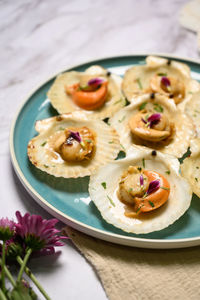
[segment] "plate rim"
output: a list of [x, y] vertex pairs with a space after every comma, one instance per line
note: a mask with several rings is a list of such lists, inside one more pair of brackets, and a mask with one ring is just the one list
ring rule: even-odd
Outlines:
[[30, 91], [20, 105], [14, 116], [10, 129], [9, 141], [9, 145], [11, 160], [12, 164], [17, 175], [20, 181], [29, 194], [33, 197], [36, 202], [52, 215], [67, 225], [68, 225], [77, 230], [94, 237], [110, 242], [123, 245], [135, 247], [154, 249], [169, 249], [182, 248], [196, 246], [200, 245], [200, 235], [198, 237], [175, 239], [166, 240], [160, 239], [153, 239], [125, 236], [118, 234], [104, 231], [83, 223], [73, 218], [62, 212], [49, 203], [34, 189], [26, 178], [21, 170], [15, 154], [14, 145], [14, 133], [17, 121], [20, 114], [22, 110], [32, 95], [44, 85], [51, 80], [57, 76], [61, 73], [71, 69], [80, 67], [85, 64], [91, 64], [98, 61], [113, 59], [118, 59], [128, 57], [147, 56], [151, 55], [158, 56], [163, 56], [172, 59], [178, 59], [183, 60], [200, 65], [200, 60], [196, 59], [192, 59], [181, 56], [165, 53], [141, 53], [136, 53], [114, 56], [109, 56], [93, 58], [92, 60], [82, 62], [76, 65], [70, 65], [66, 68], [58, 72], [53, 73], [50, 77], [43, 81]]

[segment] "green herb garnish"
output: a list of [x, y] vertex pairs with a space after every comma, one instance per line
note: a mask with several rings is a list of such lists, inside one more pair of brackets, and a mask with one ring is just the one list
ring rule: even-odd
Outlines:
[[65, 128], [63, 127], [59, 127], [59, 130], [65, 130]]
[[142, 91], [143, 88], [140, 78], [137, 78], [136, 81], [138, 85], [138, 86]]
[[104, 189], [106, 189], [107, 185], [106, 187], [106, 182], [102, 182], [101, 184]]
[[148, 201], [151, 206], [154, 207], [155, 206], [153, 202], [149, 200], [150, 201]]
[[164, 73], [160, 72], [162, 73], [157, 73], [158, 76], [165, 76], [166, 78], [167, 74], [168, 73]]
[[165, 172], [166, 174], [170, 175], [170, 170], [169, 170]]
[[84, 140], [88, 143], [92, 143], [92, 141], [93, 140], [89, 139]]
[[46, 168], [50, 167], [48, 165], [44, 164], [44, 167]]
[[199, 169], [198, 165], [197, 167], [196, 165], [196, 169]]
[[120, 99], [115, 102], [114, 101], [114, 105], [115, 105], [121, 102], [123, 99]]
[[130, 194], [133, 190], [133, 188], [130, 188], [128, 191]]
[[163, 186], [159, 187], [164, 190], [171, 190], [169, 188], [165, 187], [161, 187]]
[[120, 145], [124, 152], [126, 152], [126, 150], [122, 144], [120, 144]]
[[110, 201], [111, 205], [115, 207], [115, 204], [111, 198], [107, 195], [108, 200]]
[[196, 182], [198, 182], [198, 178], [195, 177]]
[[125, 118], [125, 114], [120, 121], [119, 119], [118, 121], [119, 123], [123, 122]]
[[85, 144], [82, 140], [82, 142], [80, 142], [80, 144], [84, 150], [85, 148]]
[[112, 144], [114, 143], [114, 141], [110, 141], [107, 143]]
[[163, 112], [163, 108], [160, 104], [156, 103], [154, 105], [154, 110], [158, 112]]
[[45, 146], [47, 142], [46, 141], [42, 143], [41, 146], [42, 147], [44, 147]]
[[137, 168], [139, 172], [143, 169], [140, 167]]
[[139, 110], [142, 110], [146, 107], [147, 103], [148, 102], [144, 102], [139, 106]]
[[143, 157], [142, 162], [143, 168], [145, 168], [145, 159]]

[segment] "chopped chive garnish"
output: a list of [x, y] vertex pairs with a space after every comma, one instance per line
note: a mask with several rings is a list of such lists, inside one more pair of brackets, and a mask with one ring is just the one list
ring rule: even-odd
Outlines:
[[195, 177], [196, 182], [198, 182], [198, 178]]
[[122, 144], [120, 144], [120, 145], [124, 152], [126, 152], [126, 150]]
[[106, 182], [102, 182], [101, 184], [104, 189], [106, 189], [107, 185], [106, 187]]
[[115, 207], [115, 204], [111, 198], [107, 195], [108, 200], [110, 201], [111, 205]]
[[82, 142], [80, 142], [80, 144], [84, 150], [85, 147], [85, 144], [82, 140]]
[[163, 108], [160, 104], [156, 103], [154, 105], [154, 110], [158, 112], [163, 112]]
[[136, 211], [137, 214], [144, 205], [142, 205], [139, 207], [138, 208]]
[[123, 122], [125, 118], [125, 114], [120, 121], [119, 119], [118, 121], [119, 123]]
[[167, 73], [157, 73], [158, 76], [167, 76]]
[[151, 206], [154, 207], [155, 206], [153, 202], [149, 200], [150, 201], [148, 201]]
[[140, 78], [137, 78], [136, 81], [138, 85], [138, 86], [142, 91], [143, 88]]
[[85, 140], [87, 143], [91, 143], [93, 141], [91, 139], [87, 139]]
[[121, 98], [115, 102], [114, 101], [114, 105], [115, 105], [121, 102], [123, 100]]
[[193, 92], [191, 91], [189, 91], [188, 94], [193, 94]]
[[145, 169], [145, 159], [143, 157], [142, 162], [142, 164]]
[[137, 168], [139, 172], [140, 171], [143, 169], [140, 167]]
[[107, 143], [112, 144], [114, 143], [114, 141], [110, 141]]
[[41, 146], [42, 147], [44, 147], [45, 146], [47, 142], [46, 141], [42, 143]]
[[65, 130], [65, 128], [63, 127], [59, 127], [59, 130]]
[[50, 166], [44, 164], [44, 167], [47, 168]]
[[169, 170], [165, 172], [166, 174], [170, 175], [170, 170]]
[[199, 169], [198, 165], [197, 167], [196, 165], [196, 169]]
[[169, 188], [161, 186], [160, 188], [164, 190], [171, 190]]
[[142, 110], [146, 107], [147, 103], [148, 102], [144, 102], [139, 106], [139, 110]]
[[133, 191], [133, 189], [131, 187], [128, 191], [129, 193]]

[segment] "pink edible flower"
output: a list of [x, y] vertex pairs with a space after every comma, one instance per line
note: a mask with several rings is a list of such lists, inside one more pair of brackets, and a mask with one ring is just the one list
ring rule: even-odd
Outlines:
[[142, 120], [148, 127], [152, 128], [154, 124], [155, 125], [159, 123], [161, 118], [161, 114], [157, 113], [156, 113], [154, 114], [153, 114], [149, 117], [148, 117], [147, 121], [142, 118]]
[[154, 192], [160, 188], [160, 181], [158, 180], [153, 180], [155, 181], [151, 181], [149, 185], [149, 187], [147, 191], [147, 195], [148, 195]]
[[7, 218], [1, 218], [0, 221], [0, 240], [1, 240], [5, 241], [10, 239], [14, 234], [15, 228], [15, 224], [14, 222], [10, 220], [6, 217]]
[[103, 83], [105, 81], [103, 79], [99, 78], [93, 78], [88, 81], [88, 86], [93, 86], [93, 85], [97, 86]]
[[76, 141], [80, 143], [81, 141], [81, 137], [79, 132], [76, 132], [70, 131], [70, 137], [71, 137], [76, 140]]
[[140, 186], [143, 186], [144, 184], [144, 179], [142, 173], [140, 176]]
[[162, 83], [165, 87], [169, 87], [171, 85], [170, 80], [166, 77], [162, 77], [161, 80], [161, 85]]
[[61, 232], [54, 227], [58, 220], [56, 219], [47, 220], [38, 215], [31, 215], [27, 212], [23, 217], [19, 211], [18, 212], [17, 210], [16, 215], [18, 222], [16, 225], [16, 234], [18, 234], [23, 240], [26, 246], [30, 248], [35, 251], [39, 251], [43, 249], [50, 249], [52, 253], [52, 248], [56, 246], [61, 246], [65, 245], [59, 240], [66, 239], [66, 237], [57, 234]]

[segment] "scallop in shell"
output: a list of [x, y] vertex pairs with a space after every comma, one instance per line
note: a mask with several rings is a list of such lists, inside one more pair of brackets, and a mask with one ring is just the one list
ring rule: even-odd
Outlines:
[[[159, 152], [153, 152], [149, 149], [142, 149], [139, 147], [133, 147], [126, 158], [112, 162], [101, 168], [99, 170], [97, 174], [91, 176], [89, 186], [90, 197], [97, 207], [105, 221], [123, 230], [124, 231], [139, 234], [144, 234], [163, 229], [173, 223], [183, 215], [190, 205], [192, 194], [190, 186], [187, 181], [179, 173], [179, 163], [177, 159], [172, 156], [163, 154]], [[159, 208], [147, 213], [142, 213], [134, 217], [127, 217], [126, 211], [128, 206], [120, 200], [118, 195], [119, 185], [121, 177], [130, 166], [138, 166], [138, 168], [157, 172], [165, 177], [170, 185], [170, 190], [167, 202]]]
[[[122, 94], [121, 89], [121, 85], [122, 79], [118, 76], [109, 72], [105, 69], [100, 66], [91, 66], [83, 72], [70, 71], [60, 74], [56, 79], [49, 91], [47, 95], [51, 102], [53, 106], [60, 114], [67, 113], [79, 110], [82, 110], [92, 118], [97, 119], [97, 118], [102, 119], [107, 118], [111, 116], [121, 108], [125, 105], [125, 100]], [[72, 96], [67, 93], [66, 90], [67, 88], [72, 86], [75, 84], [80, 84], [84, 86], [88, 83], [90, 78], [100, 78], [108, 82], [107, 87], [108, 90], [105, 102], [100, 108], [96, 109], [87, 110], [80, 107], [72, 100]]]
[[191, 141], [190, 149], [191, 153], [191, 154], [189, 157], [185, 158], [182, 165], [181, 166], [181, 171], [183, 176], [188, 180], [191, 185], [193, 191], [199, 198], [200, 196], [200, 140], [199, 138]]
[[[116, 129], [120, 136], [121, 143], [126, 151], [133, 144], [150, 147], [151, 148], [156, 149], [164, 153], [172, 154], [177, 157], [181, 157], [187, 150], [190, 143], [190, 139], [195, 136], [195, 129], [192, 120], [185, 114], [179, 110], [171, 99], [167, 101], [165, 95], [156, 94], [145, 94], [137, 97], [134, 102], [122, 109], [112, 117], [109, 121], [112, 127]], [[157, 130], [150, 130], [148, 120], [145, 121], [146, 116], [151, 116], [160, 115], [165, 120], [166, 128], [157, 128]], [[141, 134], [137, 136], [137, 132], [133, 134], [130, 125], [130, 121], [134, 130], [142, 128], [145, 137]], [[153, 131], [157, 138], [159, 134], [164, 139], [153, 139], [147, 140], [147, 133], [151, 137]], [[140, 118], [143, 122], [137, 124], [136, 119]], [[161, 121], [158, 125], [162, 125]], [[132, 120], [135, 118], [134, 122]], [[133, 123], [136, 122], [135, 125]]]
[[[37, 121], [35, 127], [39, 134], [28, 142], [28, 156], [31, 162], [39, 169], [57, 177], [73, 178], [86, 176], [94, 173], [101, 166], [116, 158], [120, 148], [118, 135], [114, 129], [113, 129], [104, 122], [100, 120], [92, 120], [80, 112], [76, 112], [69, 114], [65, 114], [43, 120]], [[79, 156], [72, 157], [72, 153], [68, 149], [71, 145], [73, 140], [76, 143], [75, 147], [77, 147]], [[66, 139], [66, 130], [70, 132], [71, 136]], [[68, 147], [64, 152], [60, 145]], [[80, 136], [83, 132], [84, 139], [81, 140]], [[93, 143], [93, 148], [91, 147], [91, 143]]]
[[143, 94], [149, 92], [157, 92], [163, 94], [168, 97], [173, 99], [176, 104], [178, 104], [184, 111], [184, 106], [187, 101], [191, 98], [191, 92], [197, 92], [200, 88], [199, 83], [196, 81], [191, 79], [189, 67], [185, 64], [176, 61], [154, 56], [148, 56], [146, 59], [146, 65], [134, 66], [126, 71], [123, 81], [122, 86], [123, 91], [128, 100], [130, 101], [134, 100], [134, 97], [139, 94]]
[[194, 122], [196, 129], [198, 138], [199, 136], [200, 138], [200, 92], [198, 92], [193, 94], [191, 99], [186, 103], [185, 107], [185, 111], [191, 118]]

